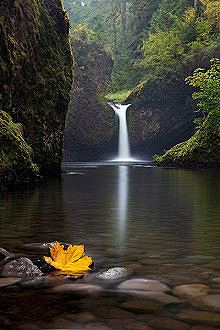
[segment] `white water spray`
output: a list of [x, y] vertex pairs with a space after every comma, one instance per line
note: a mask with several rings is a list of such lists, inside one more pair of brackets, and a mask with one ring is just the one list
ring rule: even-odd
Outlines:
[[119, 118], [119, 146], [118, 157], [115, 159], [113, 160], [118, 161], [123, 161], [127, 162], [132, 161], [134, 160], [130, 157], [130, 152], [129, 141], [127, 125], [126, 114], [127, 109], [130, 105], [131, 104], [127, 105], [115, 104], [117, 105], [110, 104], [118, 116]]

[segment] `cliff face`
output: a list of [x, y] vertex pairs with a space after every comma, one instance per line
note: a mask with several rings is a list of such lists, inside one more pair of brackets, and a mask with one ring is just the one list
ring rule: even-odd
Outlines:
[[220, 166], [220, 115], [219, 110], [218, 112], [210, 113], [206, 119], [203, 124], [199, 129], [190, 139], [175, 146], [169, 150], [162, 156], [157, 156], [154, 160], [154, 165], [163, 166], [181, 167], [192, 168], [196, 167], [209, 168], [213, 167], [218, 169]]
[[135, 88], [126, 101], [126, 103], [132, 103], [128, 110], [128, 125], [129, 129], [131, 146], [133, 153], [152, 156], [156, 153], [161, 153], [176, 144], [186, 140], [192, 136], [195, 131], [193, 121], [196, 114], [192, 112], [196, 108], [191, 96], [193, 91], [191, 87], [185, 84], [185, 78], [191, 74], [197, 67], [208, 67], [210, 58], [214, 57], [218, 51], [217, 49], [211, 54], [200, 54], [200, 57], [192, 58], [190, 63], [184, 65], [178, 77], [165, 79], [164, 77], [160, 79], [156, 78], [148, 78], [146, 81]]
[[175, 81], [169, 83], [159, 82], [150, 80], [136, 87], [126, 102], [132, 103], [128, 110], [128, 124], [130, 136], [130, 141], [133, 152], [140, 152], [144, 154], [152, 156], [155, 153], [163, 151], [174, 144], [182, 141], [190, 137], [193, 133], [193, 126], [192, 122], [194, 117], [192, 108], [191, 89], [184, 85], [184, 80], [179, 82]]
[[69, 93], [72, 81], [72, 59], [68, 37], [69, 29], [69, 22], [60, 0], [8, 0], [0, 2], [0, 41], [1, 45], [0, 52], [0, 108], [10, 114], [13, 121], [21, 123], [23, 127], [23, 136], [32, 149], [34, 162], [39, 165], [40, 172], [54, 174], [59, 171], [62, 158], [63, 135], [65, 120], [69, 99]]
[[111, 56], [104, 51], [94, 42], [90, 42], [83, 40], [73, 39], [71, 43], [74, 59], [74, 81], [71, 93], [71, 99], [67, 116], [64, 143], [64, 159], [68, 161], [71, 160], [86, 161], [104, 159], [109, 156], [115, 145], [114, 137], [115, 125], [115, 117], [113, 109], [105, 102], [104, 96], [110, 77], [113, 66]]

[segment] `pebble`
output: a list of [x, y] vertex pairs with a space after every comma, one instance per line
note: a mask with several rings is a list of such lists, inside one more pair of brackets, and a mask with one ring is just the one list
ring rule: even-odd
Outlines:
[[0, 247], [0, 261], [5, 260], [3, 259], [13, 257], [13, 254], [12, 254], [3, 248]]
[[175, 330], [187, 330], [191, 328], [191, 326], [181, 321], [175, 320], [170, 318], [160, 317], [158, 316], [149, 322], [148, 325], [153, 327], [154, 328], [158, 329]]
[[117, 290], [118, 296], [119, 296], [127, 298], [129, 297], [134, 298], [138, 298], [146, 300], [156, 301], [163, 304], [163, 305], [172, 304], [178, 304], [182, 302], [183, 301], [178, 298], [161, 292], [146, 291], [130, 290]]
[[129, 319], [134, 318], [134, 317], [133, 313], [129, 312], [117, 307], [111, 306], [102, 306], [100, 307], [99, 307], [94, 311], [95, 315], [101, 318], [108, 319]]
[[[107, 326], [103, 323], [99, 322], [90, 322], [92, 323], [88, 323], [85, 327], [85, 329], [89, 329], [100, 330], [111, 330], [111, 328]], [[78, 328], [78, 330], [80, 329], [80, 330], [83, 328]]]
[[131, 270], [123, 267], [113, 267], [115, 268], [110, 268], [101, 272], [97, 274], [96, 273], [96, 278], [100, 280], [106, 280], [110, 281], [117, 280], [119, 279], [128, 277], [132, 272]]
[[193, 306], [206, 309], [213, 311], [220, 312], [220, 294], [209, 294], [211, 295], [202, 296], [194, 298], [193, 298], [191, 302]]
[[59, 285], [53, 288], [48, 290], [48, 293], [68, 294], [72, 294], [72, 293], [81, 295], [82, 294], [84, 295], [97, 294], [102, 291], [102, 289], [101, 287], [96, 285], [80, 284], [62, 284], [64, 285]]
[[184, 310], [176, 315], [175, 318], [182, 320], [187, 321], [191, 323], [203, 324], [216, 326], [220, 326], [220, 314], [218, 313], [208, 312], [204, 311], [188, 310]]
[[186, 297], [193, 297], [207, 295], [209, 288], [207, 285], [197, 284], [191, 284], [187, 285], [183, 285], [177, 286], [173, 289], [173, 294], [177, 296]]
[[63, 315], [64, 318], [72, 321], [82, 322], [87, 323], [95, 320], [95, 315], [90, 312], [79, 312], [81, 313], [76, 313], [72, 314], [68, 313]]
[[46, 329], [54, 329], [52, 330], [57, 329], [78, 329], [80, 328], [76, 328], [76, 324], [73, 324], [75, 323], [68, 320], [61, 318], [59, 318], [57, 319], [52, 322], [47, 324]]
[[198, 326], [194, 326], [190, 329], [193, 330], [220, 330], [218, 329], [213, 327], [202, 325], [196, 325]]
[[2, 270], [1, 276], [6, 277], [35, 277], [43, 275], [43, 274], [37, 266], [35, 266], [31, 260], [27, 258], [22, 257], [22, 258], [17, 259], [5, 264]]
[[9, 278], [0, 278], [0, 287], [4, 287], [12, 285], [22, 280], [20, 279], [22, 278], [14, 277], [16, 278], [12, 277], [13, 278], [7, 277]]
[[220, 277], [216, 277], [212, 279], [213, 282], [220, 283]]
[[121, 283], [117, 286], [117, 289], [122, 290], [137, 290], [146, 291], [163, 292], [167, 292], [171, 291], [169, 287], [166, 285], [158, 281], [146, 279], [130, 279], [132, 280], [128, 280]]
[[176, 262], [182, 263], [186, 263], [190, 264], [188, 263], [197, 264], [203, 264], [214, 261], [216, 258], [211, 256], [195, 255], [191, 256], [187, 256], [183, 258], [177, 259]]
[[132, 299], [134, 300], [129, 300], [121, 304], [121, 307], [125, 309], [127, 309], [133, 312], [152, 312], [152, 313], [156, 312], [161, 309], [163, 305], [161, 302], [157, 301], [141, 299]]

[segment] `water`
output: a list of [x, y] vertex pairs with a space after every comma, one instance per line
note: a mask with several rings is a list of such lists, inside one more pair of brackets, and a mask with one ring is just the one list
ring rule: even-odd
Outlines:
[[[59, 278], [56, 284], [44, 287], [37, 283], [25, 287], [15, 286], [1, 289], [0, 329], [22, 329], [22, 323], [37, 325], [44, 329], [66, 328], [89, 329], [141, 329], [153, 319], [160, 317], [176, 319], [179, 312], [188, 309], [201, 309], [192, 306], [188, 299], [183, 304], [162, 306], [158, 311], [146, 312], [139, 310], [126, 309], [123, 304], [132, 301], [132, 297], [121, 296], [115, 288], [116, 283], [104, 284], [94, 278], [95, 273], [113, 266], [128, 267], [134, 271], [131, 277], [151, 278], [166, 283], [172, 288], [177, 284], [196, 283], [208, 284], [211, 294], [220, 292], [220, 285], [214, 282], [213, 278], [219, 277], [220, 233], [219, 213], [220, 197], [219, 184], [220, 179], [219, 172], [215, 170], [189, 170], [152, 168], [146, 163], [125, 165], [105, 163], [66, 163], [63, 168], [67, 171], [60, 178], [54, 179], [35, 189], [1, 193], [0, 206], [1, 225], [0, 230], [0, 246], [20, 256], [26, 256], [35, 261], [42, 256], [42, 252], [25, 244], [59, 241], [76, 244], [85, 244], [85, 252], [95, 260], [95, 269], [89, 276], [75, 282]], [[62, 281], [73, 283], [88, 283], [103, 286], [104, 292], [96, 295], [87, 294], [81, 295], [52, 293], [52, 287], [63, 283]], [[198, 320], [195, 324], [202, 324]], [[107, 316], [104, 308], [108, 310]]]
[[119, 120], [119, 139], [118, 156], [114, 161], [124, 162], [135, 161], [131, 158], [130, 154], [129, 139], [128, 135], [127, 122], [126, 116], [127, 108], [131, 105], [114, 104], [110, 104], [118, 116]]

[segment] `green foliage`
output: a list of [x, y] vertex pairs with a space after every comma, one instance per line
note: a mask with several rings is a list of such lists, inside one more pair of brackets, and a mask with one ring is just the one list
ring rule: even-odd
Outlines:
[[176, 76], [178, 80], [178, 75], [181, 71], [185, 63], [187, 63], [193, 55], [203, 52], [208, 52], [208, 49], [217, 43], [218, 39], [219, 26], [218, 21], [220, 14], [220, 2], [200, 0], [200, 4], [201, 6], [204, 2], [206, 5], [205, 9], [201, 12], [192, 7], [186, 6], [188, 1], [185, 1], [185, 10], [180, 10], [181, 7], [172, 7], [172, 1], [163, 0], [159, 9], [159, 12], [164, 19], [164, 25], [162, 18], [158, 22], [158, 24], [155, 23], [155, 17], [152, 21], [152, 32], [150, 32], [148, 37], [143, 43], [143, 47], [144, 57], [141, 63], [145, 68], [148, 76], [159, 76], [163, 79], [168, 79]]
[[39, 171], [38, 167], [32, 160], [33, 153], [31, 148], [25, 141], [22, 135], [22, 128], [20, 124], [15, 124], [7, 113], [3, 111], [0, 111], [0, 142], [1, 146], [0, 159], [0, 176], [3, 177], [5, 182], [16, 182], [19, 176], [28, 175], [34, 177]]
[[[193, 93], [192, 96], [195, 100], [198, 100], [197, 106], [199, 107], [197, 111], [201, 111], [204, 117], [199, 119], [199, 122], [205, 118], [209, 112], [217, 112], [220, 116], [220, 60], [212, 58], [211, 63], [211, 68], [206, 71], [203, 69], [199, 68], [194, 71], [193, 75], [186, 78], [186, 81], [188, 84], [198, 88], [199, 90]], [[198, 118], [197, 121], [198, 123]]]
[[131, 90], [119, 90], [121, 91], [114, 92], [110, 92], [105, 96], [108, 101], [112, 101], [116, 103], [121, 103], [125, 101], [130, 94], [131, 92]]
[[183, 166], [187, 167], [198, 166], [220, 166], [220, 59], [211, 59], [211, 67], [206, 71], [203, 69], [199, 68], [194, 71], [193, 75], [186, 78], [186, 82], [194, 87], [198, 88], [198, 91], [194, 92], [192, 96], [196, 100], [198, 100], [197, 106], [199, 111], [203, 112], [203, 118], [200, 119], [200, 124], [196, 133], [188, 140], [175, 146], [169, 150], [162, 156], [155, 155], [154, 159], [154, 163], [158, 165], [170, 166]]

